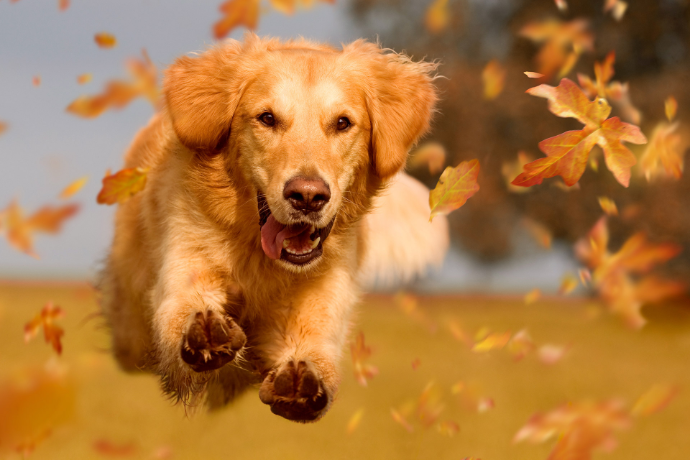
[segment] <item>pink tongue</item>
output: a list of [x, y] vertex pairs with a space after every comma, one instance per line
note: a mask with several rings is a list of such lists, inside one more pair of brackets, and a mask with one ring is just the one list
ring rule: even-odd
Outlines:
[[309, 238], [310, 224], [303, 224], [288, 226], [280, 223], [274, 219], [273, 215], [270, 215], [261, 229], [261, 242], [263, 250], [268, 257], [272, 259], [279, 259], [283, 248], [283, 240], [290, 239], [299, 236], [298, 240], [295, 245], [291, 244], [291, 246], [300, 247], [304, 246]]

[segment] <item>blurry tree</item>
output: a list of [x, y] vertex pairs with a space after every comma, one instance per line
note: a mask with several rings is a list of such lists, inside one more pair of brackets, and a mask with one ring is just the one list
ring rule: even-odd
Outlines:
[[[379, 39], [383, 45], [415, 56], [443, 62], [439, 72], [447, 79], [438, 80], [442, 101], [430, 140], [440, 141], [448, 150], [448, 164], [455, 165], [464, 160], [479, 158], [482, 170], [479, 180], [482, 189], [459, 212], [450, 215], [452, 230], [464, 248], [485, 260], [495, 260], [511, 253], [514, 228], [525, 215], [548, 226], [556, 237], [573, 242], [586, 233], [603, 213], [597, 200], [601, 196], [611, 197], [617, 204], [622, 216], [611, 220], [612, 243], [615, 248], [637, 230], [645, 230], [652, 241], [677, 242], [685, 248], [684, 254], [668, 266], [677, 274], [690, 272], [690, 181], [685, 173], [680, 180], [666, 179], [648, 182], [635, 166], [630, 188], [622, 187], [604, 167], [599, 148], [595, 147], [601, 166], [598, 171], [588, 168], [577, 187], [568, 191], [556, 186], [561, 180], [555, 177], [520, 194], [510, 192], [501, 171], [503, 164], [516, 161], [518, 151], [524, 150], [535, 159], [543, 156], [537, 146], [540, 141], [571, 129], [581, 129], [575, 120], [555, 117], [547, 111], [545, 101], [525, 94], [525, 90], [540, 83], [524, 76], [523, 71], [538, 71], [534, 58], [541, 47], [518, 34], [529, 23], [550, 18], [569, 21], [579, 18], [586, 20], [594, 37], [593, 52], [585, 51], [567, 76], [576, 81], [578, 72], [594, 78], [593, 65], [612, 51], [616, 52], [615, 79], [629, 84], [631, 101], [642, 113], [641, 128], [649, 139], [655, 125], [664, 118], [664, 100], [672, 94], [679, 102], [680, 134], [687, 146], [690, 139], [690, 90], [685, 83], [690, 77], [690, 4], [685, 0], [638, 0], [631, 3], [620, 22], [604, 11], [605, 0], [568, 0], [568, 9], [561, 13], [553, 0], [447, 0], [447, 26], [434, 34], [426, 29], [424, 17], [433, 0], [353, 0], [350, 11], [365, 36]], [[493, 59], [498, 59], [506, 69], [505, 89], [496, 99], [487, 101], [482, 98], [482, 68]], [[432, 188], [437, 178], [421, 168], [410, 171]], [[639, 159], [646, 146], [629, 146]], [[555, 75], [546, 82], [555, 85], [559, 79]], [[614, 106], [613, 117], [621, 115]]]

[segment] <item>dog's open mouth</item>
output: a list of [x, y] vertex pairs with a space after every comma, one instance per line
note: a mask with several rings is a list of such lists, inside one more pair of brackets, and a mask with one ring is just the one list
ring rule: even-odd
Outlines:
[[305, 265], [321, 256], [323, 252], [323, 244], [330, 233], [335, 218], [331, 220], [326, 227], [318, 228], [312, 223], [301, 223], [286, 225], [279, 222], [274, 218], [263, 194], [259, 192], [257, 196], [260, 219], [261, 245], [264, 252], [270, 259], [280, 259], [296, 265]]

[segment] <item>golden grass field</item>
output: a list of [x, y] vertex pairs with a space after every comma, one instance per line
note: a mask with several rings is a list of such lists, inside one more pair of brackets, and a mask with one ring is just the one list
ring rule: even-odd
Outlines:
[[[60, 323], [65, 330], [63, 355], [58, 360], [66, 365], [76, 387], [76, 412], [71, 421], [55, 429], [31, 454], [32, 459], [166, 458], [181, 459], [440, 459], [525, 460], [546, 459], [554, 440], [541, 445], [511, 443], [514, 435], [536, 411], [547, 411], [569, 401], [619, 397], [631, 404], [654, 383], [673, 383], [681, 386], [680, 394], [664, 411], [636, 420], [631, 428], [618, 436], [619, 447], [611, 453], [596, 453], [594, 459], [629, 460], [684, 460], [690, 458], [690, 311], [679, 307], [660, 307], [644, 310], [651, 322], [639, 333], [628, 329], [614, 317], [592, 314], [598, 309], [595, 301], [584, 299], [545, 299], [528, 306], [520, 298], [462, 297], [419, 297], [419, 309], [426, 315], [427, 323], [417, 321], [397, 308], [391, 296], [370, 296], [361, 304], [355, 331], [363, 331], [373, 353], [369, 361], [380, 371], [364, 388], [354, 378], [348, 352], [344, 366], [344, 380], [338, 397], [330, 413], [316, 424], [299, 425], [274, 416], [258, 399], [257, 391], [251, 391], [225, 410], [190, 415], [161, 396], [156, 378], [149, 375], [131, 375], [121, 372], [107, 353], [108, 336], [100, 318], [89, 317], [98, 310], [95, 297], [86, 285], [0, 284], [0, 378], [4, 379], [28, 366], [43, 364], [55, 354], [40, 336], [25, 345], [22, 326], [50, 299], [67, 311]], [[517, 363], [504, 349], [478, 354], [453, 338], [446, 324], [452, 318], [471, 333], [484, 326], [499, 332], [528, 329], [536, 343], [568, 344], [569, 350], [560, 362], [549, 367], [530, 355]], [[417, 422], [411, 434], [392, 419], [390, 410], [417, 398], [429, 381], [434, 381], [444, 407], [439, 420], [454, 420], [461, 429], [452, 438], [439, 432], [435, 426], [425, 429]], [[481, 414], [469, 409], [450, 388], [460, 380], [495, 401], [495, 408]], [[362, 407], [364, 411], [358, 427], [349, 435], [345, 429], [352, 415]], [[114, 448], [94, 448], [100, 441]], [[21, 458], [15, 453], [5, 454], [10, 458]], [[418, 359], [419, 365], [413, 370], [412, 362]], [[438, 328], [431, 332], [432, 321]]]

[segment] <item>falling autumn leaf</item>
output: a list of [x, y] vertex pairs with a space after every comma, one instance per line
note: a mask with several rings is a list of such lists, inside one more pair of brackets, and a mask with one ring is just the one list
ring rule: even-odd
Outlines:
[[491, 333], [483, 339], [474, 344], [471, 351], [478, 353], [482, 352], [486, 352], [497, 349], [501, 349], [507, 344], [511, 337], [511, 333], [509, 331], [504, 333]]
[[542, 21], [528, 24], [519, 31], [520, 35], [536, 43], [543, 44], [535, 59], [538, 67], [538, 72], [549, 78], [557, 73], [564, 75], [574, 66], [582, 52], [593, 50], [594, 37], [589, 30], [589, 21], [578, 19], [568, 22], [552, 19]]
[[60, 193], [59, 198], [62, 199], [67, 199], [71, 197], [79, 191], [86, 183], [89, 177], [85, 176], [79, 179], [78, 179], [70, 184]]
[[642, 306], [646, 303], [655, 302], [678, 295], [685, 291], [686, 287], [683, 283], [661, 279], [653, 275], [644, 275], [657, 264], [668, 261], [680, 253], [681, 248], [674, 244], [650, 244], [643, 233], [636, 233], [625, 242], [618, 252], [611, 254], [607, 249], [609, 237], [605, 217], [602, 217], [595, 225], [585, 238], [578, 241], [575, 246], [575, 255], [592, 270], [592, 284], [610, 311], [620, 316], [632, 327], [638, 329], [647, 323], [641, 313]]
[[550, 231], [547, 227], [540, 223], [532, 219], [525, 217], [520, 220], [520, 224], [524, 227], [536, 242], [545, 249], [551, 249], [551, 246], [553, 237]]
[[1, 135], [5, 132], [6, 132], [8, 128], [8, 124], [4, 122], [0, 121], [0, 135]]
[[77, 213], [79, 209], [79, 205], [71, 204], [58, 207], [44, 206], [26, 219], [23, 211], [15, 199], [0, 215], [4, 215], [6, 233], [5, 235], [8, 241], [13, 247], [34, 257], [37, 257], [33, 249], [33, 234], [38, 232], [54, 234], [58, 233], [61, 229], [63, 222]]
[[527, 306], [528, 305], [535, 303], [541, 297], [541, 293], [540, 289], [535, 288], [529, 292], [524, 296], [524, 302]]
[[219, 40], [229, 34], [235, 28], [239, 26], [244, 26], [250, 30], [254, 30], [257, 26], [260, 12], [260, 0], [228, 0], [220, 5], [219, 9], [223, 15], [223, 18], [214, 24], [214, 37]]
[[535, 72], [525, 71], [524, 74], [529, 78], [534, 79], [538, 79], [544, 77], [544, 75], [540, 73]]
[[412, 426], [402, 414], [396, 410], [392, 408], [391, 409], [391, 415], [394, 421], [401, 425], [404, 428], [409, 432], [411, 433], [415, 430]]
[[32, 82], [33, 86], [38, 87], [41, 85], [41, 79], [40, 75], [39, 75], [32, 77]]
[[66, 370], [52, 360], [47, 365], [36, 368], [28, 368], [0, 382], [0, 450], [0, 454], [10, 449], [21, 454], [26, 458], [34, 449], [38, 443], [48, 436], [56, 428], [72, 419], [76, 409], [76, 393], [74, 385]]
[[115, 457], [131, 456], [135, 454], [137, 450], [137, 446], [133, 442], [123, 443], [115, 443], [107, 439], [98, 439], [92, 444], [93, 450], [104, 456]]
[[126, 66], [132, 77], [131, 81], [115, 80], [108, 82], [103, 92], [94, 96], [81, 96], [75, 100], [67, 107], [66, 111], [84, 118], [95, 118], [109, 108], [123, 108], [134, 99], [141, 96], [146, 98], [155, 106], [158, 102], [160, 91], [158, 87], [157, 70], [144, 49], [143, 54], [143, 60], [135, 59], [130, 59], [126, 62]]
[[372, 351], [370, 347], [366, 345], [363, 332], [360, 332], [351, 345], [351, 355], [355, 377], [358, 383], [362, 386], [367, 386], [368, 381], [378, 374], [378, 369], [374, 366], [365, 362], [371, 357]]
[[509, 161], [502, 163], [501, 172], [505, 180], [509, 192], [514, 193], [525, 193], [530, 191], [530, 188], [518, 186], [511, 184], [512, 180], [523, 170], [524, 165], [534, 160], [532, 156], [522, 150], [518, 152], [516, 161]]
[[623, 119], [639, 125], [641, 120], [641, 114], [639, 110], [634, 107], [630, 99], [628, 84], [616, 81], [610, 82], [614, 74], [615, 52], [611, 51], [602, 62], [595, 62], [594, 68], [595, 76], [594, 82], [586, 75], [578, 73], [578, 80], [586, 96], [590, 98], [597, 97], [605, 98], [616, 106], [621, 113]]
[[622, 0], [606, 0], [604, 7], [604, 13], [611, 11], [612, 16], [616, 21], [620, 21], [623, 17], [628, 7], [628, 3]]
[[480, 166], [477, 159], [461, 162], [456, 168], [447, 167], [442, 174], [436, 186], [430, 193], [429, 198], [429, 202], [431, 210], [430, 221], [437, 215], [446, 215], [465, 204], [466, 200], [475, 194], [479, 189], [477, 182]]
[[70, 5], [70, 0], [59, 0], [58, 5], [59, 12], [60, 11], [64, 11], [68, 9]]
[[347, 434], [352, 434], [356, 430], [360, 423], [364, 412], [364, 408], [361, 408], [355, 411], [348, 421], [346, 430]]
[[607, 197], [598, 197], [598, 201], [601, 208], [605, 213], [610, 216], [618, 216], [618, 210], [615, 202], [611, 199]]
[[591, 102], [574, 82], [564, 78], [556, 88], [545, 84], [527, 90], [529, 94], [547, 99], [550, 112], [561, 117], [572, 117], [584, 124], [585, 128], [579, 131], [569, 131], [540, 142], [539, 147], [547, 156], [526, 164], [524, 170], [512, 183], [526, 187], [538, 184], [545, 178], [561, 175], [566, 185], [574, 185], [580, 178], [585, 170], [590, 151], [596, 144], [602, 147], [608, 168], [621, 185], [627, 187], [630, 179], [630, 169], [636, 162], [635, 156], [623, 145], [623, 141], [638, 144], [646, 144], [646, 139], [638, 127], [620, 121], [618, 117], [607, 118], [611, 109], [606, 100], [601, 98]]
[[564, 357], [566, 351], [565, 347], [556, 345], [548, 344], [544, 344], [537, 349], [537, 355], [540, 361], [545, 364], [550, 365], [556, 364], [558, 362]]
[[126, 168], [112, 175], [107, 175], [102, 179], [103, 184], [102, 188], [97, 197], [98, 204], [105, 204], [110, 205], [124, 202], [137, 193], [143, 190], [146, 184], [147, 175], [149, 168]]
[[407, 166], [413, 169], [426, 165], [428, 167], [429, 173], [433, 175], [436, 174], [442, 170], [446, 160], [446, 153], [444, 147], [440, 144], [436, 142], [428, 142], [415, 150], [408, 161]]
[[526, 356], [533, 351], [535, 345], [530, 334], [525, 328], [515, 333], [506, 346], [507, 351], [514, 357], [516, 361], [522, 360]]
[[117, 43], [116, 37], [110, 33], [102, 32], [94, 35], [94, 40], [100, 48], [113, 48]]
[[567, 273], [561, 280], [561, 283], [558, 292], [561, 295], [568, 295], [577, 288], [578, 284], [577, 278], [571, 273]]
[[84, 73], [86, 74], [82, 74], [77, 77], [77, 83], [81, 85], [88, 83], [92, 80], [92, 74], [90, 73]]
[[653, 414], [662, 410], [676, 397], [679, 392], [679, 388], [674, 385], [666, 385], [658, 384], [655, 385], [642, 395], [636, 402], [631, 412], [632, 416], [647, 416]]
[[419, 303], [416, 297], [408, 293], [400, 292], [395, 295], [394, 300], [397, 307], [413, 320], [426, 328], [430, 332], [435, 332], [437, 328], [436, 324], [423, 310], [419, 308]]
[[568, 8], [568, 6], [566, 0], [554, 0], [555, 4], [559, 10], [559, 11], [563, 12], [567, 12]]
[[665, 113], [667, 118], [669, 122], [672, 122], [675, 117], [677, 110], [678, 105], [677, 101], [673, 96], [669, 96], [665, 101]]
[[435, 34], [440, 32], [447, 28], [449, 21], [448, 0], [434, 0], [428, 8], [425, 17], [425, 24], [428, 31]]
[[438, 431], [443, 435], [451, 437], [458, 433], [460, 429], [459, 425], [452, 421], [441, 421], [437, 426]]
[[679, 125], [678, 122], [672, 123], [660, 122], [654, 129], [651, 140], [642, 155], [640, 162], [640, 167], [648, 181], [658, 177], [670, 177], [677, 180], [681, 178], [684, 167], [684, 163], [685, 145], [681, 137], [676, 131]]
[[64, 317], [64, 312], [59, 306], [55, 306], [52, 301], [47, 303], [37, 315], [29, 322], [24, 327], [24, 339], [27, 343], [37, 335], [39, 329], [42, 327], [44, 332], [44, 336], [46, 343], [50, 343], [53, 348], [59, 355], [62, 351], [61, 337], [64, 333], [63, 329], [58, 326], [54, 323], [55, 320]]
[[484, 92], [484, 99], [491, 100], [495, 99], [503, 90], [505, 82], [506, 72], [505, 70], [498, 60], [493, 59], [485, 66], [482, 72], [482, 77]]
[[527, 424], [518, 431], [513, 439], [514, 443], [526, 441], [534, 443], [542, 443], [556, 437], [557, 441], [549, 457], [550, 460], [564, 460], [571, 459], [584, 460], [591, 459], [592, 452], [597, 449], [605, 449], [616, 444], [614, 433], [629, 429], [631, 422], [631, 418], [623, 403], [615, 400], [598, 403], [588, 402], [570, 403], [545, 414], [536, 414], [531, 417]]

